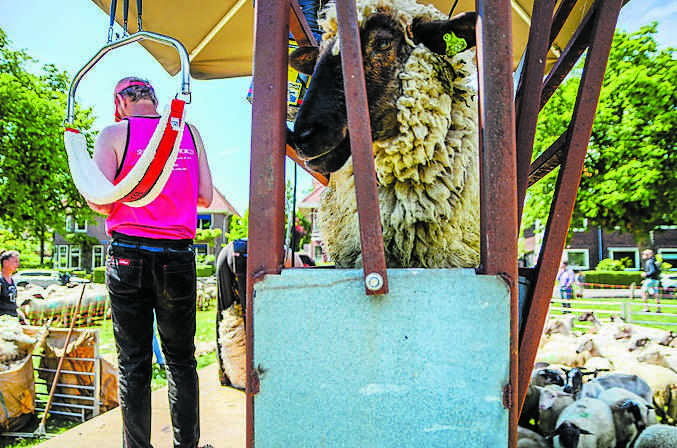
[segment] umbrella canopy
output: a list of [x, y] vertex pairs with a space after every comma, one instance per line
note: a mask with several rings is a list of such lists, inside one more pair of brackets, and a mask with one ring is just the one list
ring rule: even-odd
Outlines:
[[[181, 41], [188, 51], [191, 63], [191, 75], [196, 79], [218, 79], [251, 75], [254, 25], [254, 0], [197, 0], [191, 3], [180, 0], [146, 0], [143, 4], [143, 26], [145, 30], [167, 35]], [[533, 0], [511, 0], [513, 29], [513, 64], [516, 69], [527, 44]], [[592, 2], [578, 2], [548, 53], [547, 68], [554, 63], [591, 6]], [[180, 71], [180, 62], [177, 53], [173, 48], [150, 42], [141, 43], [172, 76]], [[453, 14], [475, 9], [475, 0], [460, 0]], [[135, 2], [130, 2], [129, 21], [129, 33], [137, 31]], [[434, 0], [428, 1], [444, 12], [448, 12], [454, 0]], [[93, 0], [95, 4], [108, 14], [111, 0]], [[122, 24], [122, 13], [120, 7], [116, 17], [117, 23]]]

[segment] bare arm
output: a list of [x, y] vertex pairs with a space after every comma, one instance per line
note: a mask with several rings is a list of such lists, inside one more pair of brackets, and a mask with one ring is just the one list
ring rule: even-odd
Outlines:
[[[96, 164], [107, 179], [112, 182], [114, 178], [120, 162], [121, 155], [124, 150], [124, 145], [126, 140], [127, 126], [126, 121], [121, 123], [106, 127], [99, 134], [95, 143], [94, 160]], [[88, 201], [89, 206], [95, 211], [102, 214], [107, 215], [112, 211], [112, 204], [96, 204]]]
[[200, 135], [196, 128], [189, 124], [190, 128], [195, 139], [196, 148], [198, 151], [199, 175], [198, 198], [197, 205], [201, 207], [207, 207], [211, 204], [213, 197], [213, 187], [211, 174], [207, 159], [205, 147]]

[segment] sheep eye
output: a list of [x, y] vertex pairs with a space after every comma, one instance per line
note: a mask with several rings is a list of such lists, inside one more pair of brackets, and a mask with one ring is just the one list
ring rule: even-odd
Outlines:
[[383, 52], [389, 50], [392, 46], [392, 40], [388, 39], [384, 39], [382, 38], [376, 40], [375, 45], [376, 50], [379, 51]]

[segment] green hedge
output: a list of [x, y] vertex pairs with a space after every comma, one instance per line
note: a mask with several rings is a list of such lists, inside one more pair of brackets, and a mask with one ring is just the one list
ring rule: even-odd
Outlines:
[[[643, 278], [640, 271], [583, 271], [584, 281], [586, 284], [591, 283], [596, 284], [629, 286], [633, 283], [638, 286], [640, 285]], [[589, 288], [592, 286], [585, 285]]]
[[102, 267], [97, 267], [93, 269], [92, 280], [93, 283], [98, 283], [102, 284], [105, 283], [105, 274], [106, 270], [105, 266], [100, 266]]
[[206, 277], [211, 276], [214, 272], [214, 267], [211, 265], [206, 265], [200, 264], [196, 266], [197, 277]]

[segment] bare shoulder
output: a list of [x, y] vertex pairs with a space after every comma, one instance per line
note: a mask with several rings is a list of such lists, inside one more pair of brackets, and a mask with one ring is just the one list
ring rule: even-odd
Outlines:
[[121, 137], [124, 141], [126, 138], [128, 127], [127, 121], [123, 121], [110, 125], [102, 129], [97, 138], [99, 140], [103, 140], [110, 143], [115, 140], [119, 140]]
[[191, 134], [195, 137], [194, 138], [202, 140], [199, 132], [197, 128], [194, 124], [186, 122], [186, 124], [190, 130]]
[[95, 152], [103, 151], [104, 152], [112, 150], [119, 159], [122, 155], [126, 144], [128, 129], [128, 122], [124, 120], [120, 122], [103, 128], [97, 137], [95, 145]]

